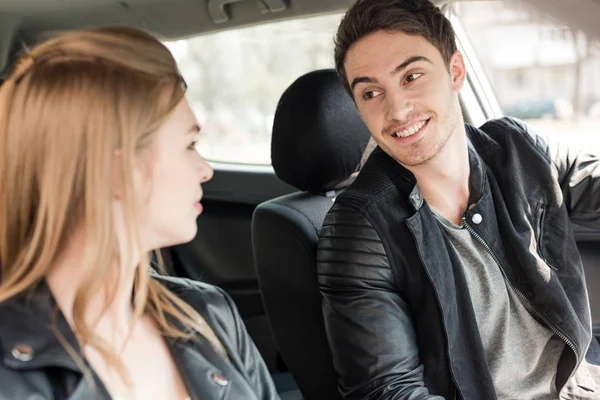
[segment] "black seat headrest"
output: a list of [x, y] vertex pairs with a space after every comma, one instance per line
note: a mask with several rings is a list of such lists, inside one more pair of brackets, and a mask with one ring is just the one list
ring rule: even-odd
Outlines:
[[344, 188], [352, 181], [351, 177], [358, 169], [362, 154], [370, 137], [370, 132], [362, 120], [354, 102], [340, 82], [335, 70], [327, 69], [308, 73], [297, 79], [282, 95], [275, 112], [272, 136], [271, 151], [272, 164], [278, 177], [285, 182], [301, 190], [318, 193], [323, 193]]

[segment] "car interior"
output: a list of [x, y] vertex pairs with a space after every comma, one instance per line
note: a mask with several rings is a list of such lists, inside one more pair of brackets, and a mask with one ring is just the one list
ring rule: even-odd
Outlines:
[[[283, 400], [309, 399], [340, 399], [335, 374], [321, 316], [321, 301], [316, 278], [316, 244], [322, 223], [337, 194], [349, 185], [360, 168], [361, 158], [370, 136], [353, 102], [337, 78], [331, 55], [328, 68], [315, 67], [280, 85], [280, 95], [270, 123], [270, 164], [231, 163], [207, 158], [215, 170], [214, 178], [204, 185], [204, 212], [198, 219], [198, 235], [191, 243], [162, 249], [170, 274], [219, 285], [233, 298], [249, 332], [266, 362]], [[0, 0], [0, 79], [21, 52], [56, 31], [106, 25], [125, 25], [145, 29], [166, 42], [325, 15], [341, 15], [352, 4], [351, 0], [72, 0]], [[503, 114], [487, 76], [477, 59], [465, 32], [457, 25], [457, 42], [467, 59], [469, 78], [460, 95], [461, 106], [467, 122], [477, 125]], [[591, 37], [600, 38], [600, 2], [596, 0], [572, 0], [568, 3], [560, 0], [522, 0], [551, 20], [575, 26]], [[600, 231], [574, 226], [585, 269], [595, 333], [600, 336]], [[449, 12], [455, 0], [435, 2]]]
[[[252, 239], [258, 279], [265, 308], [268, 315], [277, 345], [287, 366], [292, 373], [306, 398], [339, 399], [330, 351], [326, 339], [321, 312], [321, 299], [316, 280], [316, 244], [323, 221], [337, 193], [349, 185], [359, 168], [361, 159], [370, 137], [369, 131], [362, 121], [351, 98], [339, 82], [335, 70], [328, 69], [311, 72], [299, 78], [283, 93], [275, 114], [271, 151], [274, 170], [279, 178], [300, 190], [262, 203], [255, 209], [252, 224]], [[298, 346], [306, 342], [311, 346]]]

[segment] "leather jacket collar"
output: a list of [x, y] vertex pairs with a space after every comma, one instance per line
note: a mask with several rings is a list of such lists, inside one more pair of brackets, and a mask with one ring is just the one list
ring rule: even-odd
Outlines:
[[[42, 398], [78, 400], [90, 399], [109, 400], [110, 396], [83, 356], [79, 345], [74, 334], [58, 307], [45, 281], [40, 281], [35, 287], [0, 304], [0, 399], [33, 398], [36, 394]], [[220, 289], [210, 285], [178, 278], [152, 276], [189, 304], [205, 318], [227, 350], [229, 360], [218, 353], [209, 342], [201, 337], [188, 340], [165, 340], [192, 400], [207, 399], [221, 399], [276, 400], [278, 396], [265, 364], [245, 329], [242, 321], [230, 298]], [[55, 332], [59, 333], [75, 351], [92, 373], [93, 385], [83, 378], [83, 372], [65, 349]]]

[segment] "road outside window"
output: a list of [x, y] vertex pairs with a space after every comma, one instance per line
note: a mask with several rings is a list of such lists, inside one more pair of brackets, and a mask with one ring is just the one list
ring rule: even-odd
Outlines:
[[199, 152], [208, 160], [231, 163], [271, 165], [270, 150], [271, 132], [275, 109], [280, 96], [291, 83], [305, 73], [322, 68], [333, 68], [333, 37], [341, 18], [340, 14], [273, 23], [201, 36], [167, 43], [174, 55], [188, 84], [188, 98], [205, 132], [198, 145]]
[[533, 125], [538, 132], [556, 137], [576, 147], [600, 154], [600, 46], [598, 40], [592, 40], [580, 31], [547, 20], [537, 12], [527, 8], [520, 2], [483, 1], [458, 3], [451, 6], [451, 11], [461, 22], [493, 87], [505, 115], [517, 117]]

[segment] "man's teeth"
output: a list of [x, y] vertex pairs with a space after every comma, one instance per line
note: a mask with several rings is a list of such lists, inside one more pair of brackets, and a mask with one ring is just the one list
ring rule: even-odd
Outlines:
[[419, 131], [426, 123], [428, 121], [421, 121], [412, 127], [406, 130], [399, 132], [395, 132], [396, 137], [407, 137], [412, 135]]

